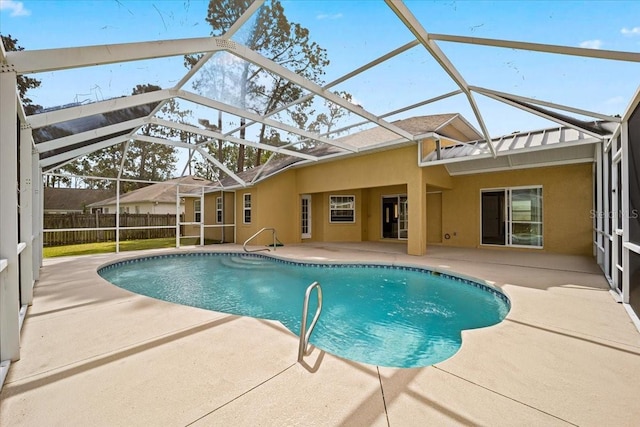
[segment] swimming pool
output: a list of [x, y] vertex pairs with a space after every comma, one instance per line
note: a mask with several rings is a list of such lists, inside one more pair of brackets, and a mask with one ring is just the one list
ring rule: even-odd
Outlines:
[[[440, 362], [454, 355], [461, 346], [461, 331], [494, 325], [504, 319], [510, 308], [509, 299], [500, 291], [482, 283], [416, 267], [367, 264], [304, 263], [258, 254], [210, 252], [195, 252], [155, 256], [117, 262], [100, 268], [97, 273], [110, 282], [132, 292], [176, 303], [228, 313], [280, 321], [295, 334], [299, 334], [303, 299], [306, 288], [315, 280], [321, 283], [323, 294], [323, 310], [310, 342], [318, 348], [355, 361], [390, 367], [422, 367]], [[316, 300], [315, 296], [310, 300], [309, 317], [315, 312]]]

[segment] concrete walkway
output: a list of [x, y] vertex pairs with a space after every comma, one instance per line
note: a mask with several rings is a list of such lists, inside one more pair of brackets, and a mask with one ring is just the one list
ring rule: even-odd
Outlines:
[[[615, 302], [599, 269], [590, 258], [510, 251], [431, 247], [426, 257], [407, 256], [403, 244], [319, 244], [278, 247], [275, 255], [313, 261], [393, 262], [450, 270], [493, 282], [511, 297], [512, 308], [506, 320], [494, 327], [464, 332], [462, 349], [453, 357], [432, 367], [416, 369], [393, 369], [352, 362], [317, 350], [301, 364], [296, 363], [298, 338], [277, 322], [236, 316], [173, 304], [130, 293], [112, 285], [97, 276], [96, 267], [116, 259], [164, 251], [151, 251], [46, 260], [21, 335], [21, 360], [12, 364], [0, 397], [0, 426], [388, 426], [463, 425], [511, 426], [529, 425], [636, 426], [640, 417], [640, 335], [622, 306]], [[241, 250], [237, 245], [215, 245], [206, 250]]]

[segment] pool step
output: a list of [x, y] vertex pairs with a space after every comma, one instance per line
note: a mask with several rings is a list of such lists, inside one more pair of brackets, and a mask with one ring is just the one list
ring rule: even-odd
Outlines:
[[238, 268], [242, 269], [253, 268], [273, 268], [275, 265], [271, 262], [259, 258], [253, 257], [246, 257], [240, 256], [225, 257], [221, 259], [221, 263], [225, 266], [231, 268]]

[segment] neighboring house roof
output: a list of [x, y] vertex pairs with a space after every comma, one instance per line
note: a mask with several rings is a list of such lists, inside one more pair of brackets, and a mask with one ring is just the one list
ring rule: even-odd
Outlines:
[[[201, 178], [193, 176], [185, 176], [160, 183], [152, 184], [142, 188], [120, 195], [120, 204], [128, 204], [149, 202], [168, 203], [176, 204], [176, 192], [177, 184], [181, 185], [180, 194], [199, 194], [202, 186], [208, 187], [214, 185], [211, 181]], [[116, 203], [116, 197], [111, 197], [91, 204], [90, 207], [98, 207], [112, 205]]]
[[[434, 133], [457, 140], [461, 138], [468, 141], [481, 138], [481, 134], [463, 117], [457, 113], [419, 116], [392, 122], [396, 126], [418, 137], [425, 134]], [[409, 143], [413, 143], [387, 129], [380, 127], [375, 127], [336, 139], [336, 140], [358, 148], [362, 154], [378, 149], [388, 149]], [[283, 170], [297, 164], [309, 164], [311, 161], [291, 156], [279, 156], [264, 164], [235, 174], [246, 182], [252, 182]], [[314, 148], [301, 150], [305, 153], [327, 160], [340, 156], [357, 154], [335, 146], [321, 145]], [[226, 177], [221, 180], [223, 187], [234, 187], [238, 186], [237, 182], [231, 177]]]
[[44, 187], [44, 211], [82, 211], [92, 203], [114, 195], [114, 190], [90, 189], [62, 188], [58, 188]]

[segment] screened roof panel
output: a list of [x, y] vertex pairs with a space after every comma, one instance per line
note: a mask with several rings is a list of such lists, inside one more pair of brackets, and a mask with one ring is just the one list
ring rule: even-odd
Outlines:
[[[35, 103], [48, 107], [63, 105], [71, 118], [53, 123], [54, 113], [31, 117], [36, 143], [48, 154], [47, 167], [58, 163], [59, 153], [82, 153], [92, 145], [100, 149], [115, 136], [125, 136], [143, 124], [173, 129], [166, 138], [182, 149], [203, 141], [183, 139], [192, 132], [202, 138], [217, 138], [203, 123], [216, 124], [221, 111], [224, 123], [220, 132], [233, 144], [240, 144], [240, 121], [247, 122], [243, 135], [248, 146], [260, 142], [261, 127], [269, 129], [261, 143], [315, 141], [315, 145], [296, 144], [291, 152], [313, 150], [318, 155], [331, 156], [416, 140], [424, 129], [401, 128], [396, 121], [447, 114], [461, 114], [458, 125], [467, 130], [460, 135], [491, 139], [482, 152], [492, 152], [501, 134], [563, 124], [599, 135], [588, 123], [605, 115], [623, 114], [638, 85], [640, 73], [637, 32], [628, 17], [640, 14], [640, 5], [628, 1], [612, 9], [607, 2], [594, 2], [588, 9], [572, 3], [542, 2], [509, 2], [498, 5], [481, 2], [428, 2], [292, 1], [212, 1], [224, 18], [216, 30], [206, 20], [209, 1], [190, 0], [160, 2], [39, 2], [27, 5], [33, 13], [21, 21], [3, 16], [3, 32], [11, 33], [28, 52], [8, 52], [7, 58], [18, 70], [42, 81], [42, 86], [27, 93]], [[132, 119], [103, 120], [111, 101], [115, 110], [140, 109], [135, 102], [119, 101], [137, 85], [153, 84], [163, 88], [162, 97], [154, 98], [152, 106], [173, 98], [182, 111], [178, 118], [147, 112]], [[289, 24], [308, 30], [308, 45], [279, 35], [277, 25], [265, 25], [260, 19], [268, 9], [280, 11], [280, 3]], [[304, 130], [292, 119], [295, 106], [266, 118], [264, 114], [304, 96], [312, 100]], [[344, 131], [324, 136], [327, 129], [309, 129], [314, 117], [334, 111], [339, 118], [324, 128]], [[308, 48], [319, 55], [321, 67], [298, 62], [296, 55]], [[278, 102], [266, 96], [276, 82], [291, 93]], [[183, 54], [205, 53], [192, 71], [185, 67]], [[34, 50], [79, 46], [91, 46], [81, 50], [29, 52]], [[163, 120], [178, 120], [179, 124], [171, 127]], [[255, 38], [254, 29], [269, 29]], [[348, 91], [351, 103], [338, 95]], [[509, 47], [483, 46], [510, 42]], [[117, 44], [150, 41], [136, 46]], [[252, 85], [237, 83], [248, 78]], [[211, 40], [210, 34], [226, 37]], [[258, 171], [252, 180], [265, 175]], [[228, 13], [237, 4], [237, 13]]]

